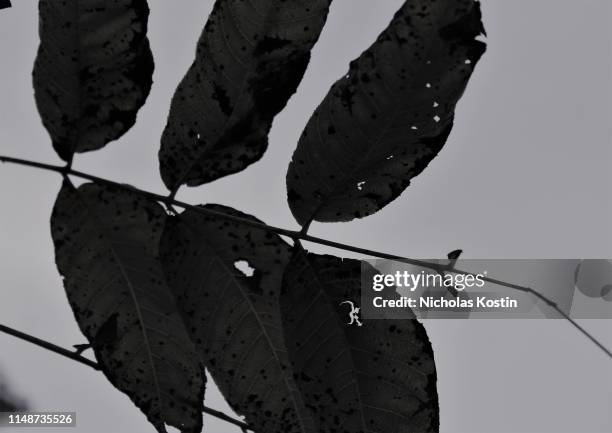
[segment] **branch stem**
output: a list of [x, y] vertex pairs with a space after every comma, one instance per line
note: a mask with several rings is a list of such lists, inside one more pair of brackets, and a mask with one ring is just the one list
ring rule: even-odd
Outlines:
[[[199, 213], [228, 220], [288, 237], [296, 242], [304, 241], [326, 246], [333, 248], [379, 258], [397, 261], [429, 269], [438, 272], [449, 272], [466, 275], [476, 275], [471, 273], [456, 269], [451, 265], [447, 265], [409, 258], [363, 248], [315, 237], [307, 234], [307, 230], [295, 231], [269, 225], [255, 221], [192, 205], [175, 199], [173, 195], [169, 197], [147, 191], [75, 170], [70, 167], [59, 166], [0, 155], [0, 162], [10, 163], [42, 169], [59, 173], [64, 176], [70, 175], [104, 185], [127, 189], [156, 201], [186, 209], [192, 210]], [[607, 355], [612, 359], [612, 352], [558, 307], [556, 303], [532, 288], [526, 287], [487, 277], [483, 279], [489, 283], [531, 294], [540, 299], [556, 311]]]
[[249, 425], [242, 421], [233, 418], [220, 411], [203, 406], [203, 412], [207, 414], [237, 426], [242, 429], [243, 433], [250, 429]]
[[[484, 277], [483, 280], [489, 283], [527, 293], [541, 300], [557, 312], [561, 317], [565, 319], [600, 349], [609, 357], [612, 359], [612, 352], [607, 348], [573, 319], [568, 315], [553, 301], [532, 288], [506, 282], [492, 278]], [[467, 272], [463, 272], [455, 269], [453, 272], [468, 275], [470, 274]]]
[[7, 326], [0, 324], [0, 332], [10, 335], [38, 346], [88, 366], [96, 370], [100, 370], [99, 364], [87, 358], [82, 356], [75, 351], [71, 351], [36, 337], [30, 335]]
[[447, 270], [445, 266], [420, 260], [403, 257], [327, 240], [296, 231], [286, 229], [269, 225], [237, 216], [204, 208], [187, 203], [159, 194], [143, 190], [127, 185], [75, 170], [69, 167], [52, 165], [16, 158], [0, 156], [0, 162], [10, 163], [42, 169], [76, 177], [91, 181], [95, 183], [129, 190], [159, 202], [191, 210], [206, 215], [228, 220], [259, 229], [272, 232], [293, 239], [297, 239], [334, 248], [380, 258], [398, 261], [435, 270]]

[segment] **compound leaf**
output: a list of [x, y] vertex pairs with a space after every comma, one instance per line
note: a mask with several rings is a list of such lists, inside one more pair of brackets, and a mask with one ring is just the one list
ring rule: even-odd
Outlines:
[[[243, 416], [255, 432], [313, 433], [312, 422], [297, 390], [288, 363], [281, 324], [279, 301], [280, 288], [284, 267], [290, 256], [289, 247], [277, 235], [241, 224], [202, 214], [194, 210], [189, 210], [167, 221], [161, 245], [162, 259], [167, 276], [192, 339], [196, 344], [206, 366], [224, 396], [235, 412]], [[230, 208], [219, 205], [205, 205], [204, 209], [233, 215], [252, 221], [257, 219]]]
[[149, 11], [146, 0], [117, 0], [111, 1], [89, 0], [39, 0], [40, 29], [40, 45], [34, 67], [33, 76], [36, 103], [44, 125], [51, 136], [54, 148], [62, 159], [70, 162], [75, 152], [84, 152], [99, 149], [120, 137], [134, 125], [138, 111], [147, 98], [152, 84], [153, 60], [146, 34]]
[[161, 175], [167, 187], [174, 191], [183, 184], [197, 186], [240, 171], [260, 159], [267, 147], [267, 136], [274, 118], [284, 107], [301, 80], [310, 58], [310, 53], [323, 28], [331, 0], [264, 0], [254, 1], [232, 0], [217, 0], [198, 43], [195, 60], [179, 85], [173, 98], [167, 124], [162, 137], [159, 156]]
[[374, 213], [399, 196], [414, 177], [422, 171], [443, 147], [453, 125], [455, 107], [464, 90], [471, 75], [486, 46], [475, 38], [484, 33], [481, 20], [480, 3], [473, 0], [407, 0], [374, 44], [352, 63], [347, 74], [335, 83], [306, 126], [292, 159], [287, 175], [288, 200], [294, 216], [303, 226], [313, 220], [325, 222], [347, 221]]
[[165, 432], [165, 424], [178, 428], [183, 432], [200, 432], [202, 427], [202, 405], [205, 383], [203, 369], [178, 312], [172, 295], [165, 281], [158, 255], [158, 247], [166, 216], [164, 211], [160, 206], [124, 189], [87, 184], [75, 189], [69, 182], [65, 182], [56, 201], [51, 220], [52, 235], [55, 246], [57, 266], [64, 279], [64, 284], [68, 298], [80, 328], [91, 344], [102, 371], [114, 386], [129, 396], [159, 432]]
[[423, 326], [415, 319], [402, 320], [392, 319], [381, 320], [353, 319], [350, 313], [360, 313], [352, 309], [360, 304], [360, 287], [362, 281], [370, 281], [377, 272], [370, 266], [359, 261], [309, 254], [299, 249], [294, 255], [285, 272], [281, 302], [284, 328], [291, 365], [299, 388], [306, 404], [313, 412], [313, 417], [317, 422], [317, 431], [323, 433], [341, 432], [346, 433], [437, 432], [439, 424], [439, 412], [436, 385], [436, 372], [432, 348]]

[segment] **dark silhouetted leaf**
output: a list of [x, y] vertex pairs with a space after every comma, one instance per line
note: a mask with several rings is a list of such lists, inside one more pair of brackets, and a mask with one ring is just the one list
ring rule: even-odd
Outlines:
[[64, 160], [70, 161], [74, 153], [95, 150], [120, 137], [135, 123], [137, 112], [146, 100], [152, 84], [153, 60], [146, 35], [149, 10], [145, 0], [118, 0], [110, 1], [88, 0], [39, 0], [40, 23], [39, 32], [41, 41], [33, 72], [35, 95], [38, 108], [44, 124], [52, 139], [55, 150]]
[[307, 125], [292, 159], [287, 176], [288, 200], [294, 216], [302, 226], [313, 220], [325, 222], [347, 221], [374, 213], [399, 196], [413, 177], [419, 174], [442, 148], [452, 128], [455, 107], [476, 64], [487, 46], [475, 38], [484, 33], [481, 19], [480, 4], [472, 0], [408, 0], [402, 7], [374, 44], [351, 64], [348, 74], [336, 82]]
[[10, 0], [0, 0], [0, 9], [8, 8], [11, 7], [11, 3]]
[[301, 80], [310, 58], [310, 51], [317, 40], [325, 22], [331, 0], [261, 0], [257, 1], [217, 0], [199, 41], [195, 60], [174, 95], [167, 125], [162, 138], [160, 154], [160, 166], [162, 178], [169, 189], [174, 190], [184, 184], [196, 186], [239, 171], [260, 159], [267, 147], [267, 136], [274, 118], [284, 107]]
[[[280, 317], [279, 296], [283, 270], [290, 256], [289, 247], [275, 234], [217, 218], [209, 217], [188, 209], [178, 217], [168, 219], [161, 245], [162, 259], [170, 286], [174, 293], [188, 329], [207, 367], [219, 388], [235, 412], [245, 416], [248, 424], [257, 432], [313, 432], [312, 423], [297, 391], [288, 363]], [[218, 205], [208, 205], [204, 207], [257, 221], [233, 209]]]
[[[349, 324], [351, 308], [360, 306], [360, 294], [362, 263], [356, 260], [341, 259], [330, 256], [319, 256], [297, 251], [286, 269], [281, 298], [282, 313], [288, 351], [295, 377], [306, 404], [313, 412], [317, 432], [324, 433], [340, 432], [344, 433], [437, 432], [439, 424], [439, 413], [436, 386], [436, 372], [432, 349], [424, 328], [417, 320], [365, 320]], [[376, 271], [366, 264], [364, 280], [371, 281]]]
[[63, 277], [67, 295], [80, 328], [91, 344], [102, 370], [114, 386], [128, 395], [143, 412], [159, 432], [165, 432], [165, 423], [178, 428], [183, 432], [200, 432], [202, 427], [201, 411], [205, 381], [202, 366], [186, 331], [164, 277], [158, 255], [158, 246], [166, 217], [164, 210], [160, 206], [124, 189], [112, 189], [87, 183], [76, 190], [66, 181], [59, 194], [51, 220], [51, 224], [58, 268]]

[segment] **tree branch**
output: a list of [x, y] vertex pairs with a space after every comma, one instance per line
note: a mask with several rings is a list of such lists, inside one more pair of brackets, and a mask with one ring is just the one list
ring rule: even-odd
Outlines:
[[[70, 167], [64, 167], [4, 156], [0, 156], [0, 162], [10, 163], [42, 169], [59, 173], [65, 176], [70, 175], [91, 181], [99, 184], [126, 189], [159, 202], [195, 211], [202, 214], [232, 221], [262, 230], [268, 231], [291, 238], [296, 243], [300, 240], [369, 256], [401, 262], [429, 269], [438, 272], [449, 272], [466, 275], [476, 275], [471, 273], [455, 269], [453, 264], [446, 265], [403, 257], [332, 241], [308, 235], [305, 231], [294, 231], [269, 225], [255, 221], [196, 206], [176, 200], [173, 196], [168, 197], [102, 178], [75, 170]], [[612, 352], [559, 308], [557, 304], [532, 288], [522, 286], [487, 277], [482, 279], [489, 283], [531, 294], [540, 299], [556, 311], [579, 331], [590, 340], [608, 356], [612, 359]]]
[[203, 408], [203, 412], [217, 418], [232, 424], [241, 428], [243, 432], [251, 429], [248, 424], [239, 420], [233, 418], [220, 411], [215, 410], [204, 406]]
[[0, 332], [2, 332], [20, 339], [31, 343], [83, 364], [88, 366], [96, 370], [100, 370], [99, 364], [87, 358], [82, 356], [75, 351], [71, 351], [46, 341], [22, 332], [4, 325], [0, 324]]
[[[100, 366], [95, 362], [79, 354], [75, 351], [71, 351], [36, 337], [30, 335], [7, 326], [0, 324], [0, 332], [7, 334], [36, 345], [92, 368], [97, 371], [101, 371]], [[220, 411], [208, 407], [204, 405], [202, 411], [207, 414], [237, 426], [241, 428], [243, 431], [247, 431], [249, 428], [248, 424], [233, 418]]]
[[[530, 294], [541, 300], [553, 309], [558, 312], [561, 317], [565, 319], [571, 324], [580, 332], [604, 352], [608, 357], [612, 358], [612, 352], [607, 348], [566, 313], [553, 301], [532, 288], [522, 286], [487, 277], [482, 277], [483, 280], [492, 284], [513, 289], [519, 291]], [[455, 270], [453, 272], [465, 275], [474, 275], [472, 273]]]
[[298, 239], [335, 248], [380, 258], [399, 261], [410, 264], [440, 271], [447, 270], [446, 266], [415, 259], [369, 250], [308, 235], [303, 233], [269, 225], [248, 219], [200, 207], [158, 194], [106, 179], [86, 173], [80, 172], [69, 167], [52, 165], [16, 158], [0, 156], [0, 162], [10, 163], [47, 170], [88, 180], [101, 185], [105, 185], [128, 190], [159, 202], [191, 210], [206, 215], [228, 220], [262, 230], [271, 232], [288, 237], [294, 240]]

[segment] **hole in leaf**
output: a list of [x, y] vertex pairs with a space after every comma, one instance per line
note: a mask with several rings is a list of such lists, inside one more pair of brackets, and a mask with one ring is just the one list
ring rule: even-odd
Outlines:
[[365, 181], [361, 181], [357, 183], [357, 189], [361, 191], [363, 189], [363, 185], [367, 182]]
[[235, 262], [234, 263], [234, 267], [243, 274], [248, 277], [249, 277], [253, 276], [255, 269], [250, 265], [248, 261], [244, 260], [239, 260]]

